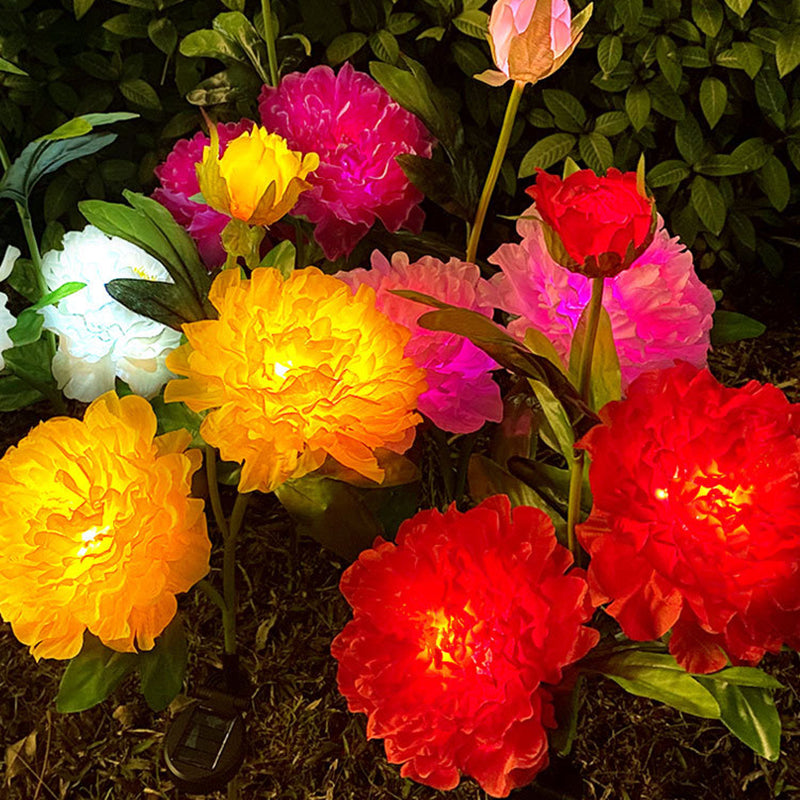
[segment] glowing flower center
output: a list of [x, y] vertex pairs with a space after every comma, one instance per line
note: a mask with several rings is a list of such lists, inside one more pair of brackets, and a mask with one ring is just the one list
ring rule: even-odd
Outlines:
[[444, 665], [464, 666], [466, 661], [475, 659], [475, 633], [476, 627], [467, 603], [464, 617], [451, 616], [443, 609], [428, 612], [424, 625], [424, 630], [421, 643], [422, 658], [430, 661], [428, 669], [432, 671], [445, 671], [450, 668]]
[[285, 365], [279, 362], [275, 362], [274, 367], [274, 372], [279, 378], [284, 379], [291, 367], [295, 366], [292, 361], [288, 359], [288, 363]]
[[111, 526], [105, 526], [101, 528], [94, 526], [82, 532], [81, 539], [84, 545], [78, 549], [77, 553], [78, 557], [82, 557], [88, 553], [94, 551], [101, 542], [98, 538], [109, 532]]
[[680, 478], [677, 474], [673, 479], [674, 488], [660, 486], [653, 491], [657, 500], [666, 501], [672, 498], [684, 507], [692, 519], [709, 524], [715, 529], [717, 537], [721, 540], [727, 540], [734, 534], [747, 534], [746, 528], [736, 520], [746, 506], [752, 505], [754, 487], [736, 483], [732, 486], [719, 482], [724, 476], [717, 474], [712, 464], [710, 476], [698, 470], [689, 478]]

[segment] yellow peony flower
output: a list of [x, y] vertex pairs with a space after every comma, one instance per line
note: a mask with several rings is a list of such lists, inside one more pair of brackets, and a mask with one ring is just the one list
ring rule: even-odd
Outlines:
[[157, 420], [148, 402], [137, 396], [118, 397], [111, 391], [93, 401], [82, 420], [61, 417], [42, 422], [0, 460], [0, 613], [35, 657], [70, 659], [80, 651], [86, 629], [117, 651], [148, 650], [177, 612], [175, 594], [189, 589], [208, 572], [210, 548], [202, 500], [189, 498], [191, 478], [202, 462], [199, 450], [184, 451], [191, 438], [187, 431], [176, 431], [154, 438]]
[[228, 143], [223, 154], [219, 158], [219, 139], [216, 124], [210, 127], [211, 144], [204, 149], [202, 162], [196, 167], [199, 186], [206, 203], [216, 210], [253, 226], [268, 226], [282, 218], [295, 204], [301, 192], [311, 187], [305, 177], [320, 166], [317, 153], [302, 154], [289, 149], [285, 139], [257, 125]]
[[378, 483], [384, 478], [373, 451], [382, 447], [401, 454], [411, 445], [420, 416], [414, 412], [419, 394], [426, 390], [424, 372], [402, 353], [411, 333], [376, 310], [374, 290], [362, 285], [354, 295], [345, 283], [310, 267], [294, 272], [285, 283], [277, 269], [254, 269], [251, 280], [244, 280], [236, 269], [219, 274], [209, 295], [220, 319], [184, 324], [188, 343], [169, 354], [168, 369], [189, 379], [169, 381], [165, 391], [165, 401], [183, 401], [196, 412], [213, 409], [202, 422], [201, 433], [206, 441], [219, 448], [223, 459], [244, 462], [238, 491], [271, 491], [290, 477], [299, 477], [321, 466], [328, 455]]

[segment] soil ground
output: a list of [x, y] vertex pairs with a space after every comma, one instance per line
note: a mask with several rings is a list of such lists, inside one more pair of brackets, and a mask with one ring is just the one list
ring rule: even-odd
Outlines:
[[[381, 742], [366, 740], [364, 717], [349, 714], [335, 687], [336, 665], [329, 653], [330, 641], [349, 619], [349, 608], [337, 590], [344, 562], [309, 540], [300, 543], [297, 559], [292, 556], [292, 525], [272, 497], [260, 496], [250, 504], [240, 560], [240, 633], [242, 659], [256, 687], [247, 714], [249, 754], [239, 779], [242, 800], [388, 800], [392, 798], [482, 800], [487, 796], [469, 779], [448, 795], [399, 778], [399, 768], [386, 763]], [[776, 697], [783, 724], [782, 754], [774, 764], [756, 756], [717, 723], [692, 717], [651, 701], [633, 697], [603, 678], [587, 681], [576, 743], [567, 759], [555, 759], [536, 784], [511, 794], [517, 800], [768, 800], [800, 800], [800, 656], [787, 651], [764, 659], [763, 667], [785, 685]], [[5, 624], [0, 624], [0, 755], [7, 753], [0, 771], [0, 796], [12, 800], [117, 800], [182, 797], [163, 768], [161, 754], [164, 732], [181, 699], [162, 714], [153, 714], [140, 697], [131, 677], [106, 702], [87, 712], [61, 716], [52, 706], [64, 665], [57, 662], [35, 662]], [[800, 401], [800, 324], [793, 322], [780, 331], [770, 331], [758, 339], [722, 347], [711, 356], [712, 370], [728, 385], [740, 385], [751, 378], [778, 384], [795, 403]], [[181, 599], [181, 607], [191, 644], [189, 675], [194, 686], [218, 663], [221, 637], [217, 610], [204, 596], [194, 593]], [[2, 416], [0, 454], [51, 411], [43, 405]], [[218, 581], [222, 553], [214, 550], [212, 580]], [[15, 755], [7, 749], [24, 742]]]

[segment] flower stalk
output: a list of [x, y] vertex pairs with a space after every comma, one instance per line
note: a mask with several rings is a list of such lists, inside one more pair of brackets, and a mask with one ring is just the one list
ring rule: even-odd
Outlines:
[[522, 94], [526, 84], [521, 81], [514, 81], [494, 154], [479, 202], [474, 221], [469, 233], [465, 261], [474, 263], [482, 230], [491, 198], [498, 178], [507, 149]]
[[279, 83], [279, 78], [276, 49], [274, 28], [273, 27], [270, 0], [261, 0], [262, 14], [269, 64], [270, 76], [270, 86], [277, 87]]
[[[592, 293], [589, 302], [585, 337], [579, 363], [578, 380], [578, 390], [581, 398], [584, 402], [589, 403], [591, 383], [591, 371], [602, 302], [604, 283], [604, 277], [594, 277], [592, 281]], [[580, 505], [584, 473], [585, 455], [582, 450], [576, 453], [570, 466], [570, 479], [568, 503], [567, 534], [568, 546], [578, 564], [580, 557], [575, 535], [575, 528], [580, 516]]]

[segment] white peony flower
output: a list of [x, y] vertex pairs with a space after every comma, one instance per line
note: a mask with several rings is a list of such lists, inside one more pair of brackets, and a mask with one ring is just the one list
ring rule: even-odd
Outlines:
[[63, 239], [63, 251], [48, 251], [43, 258], [43, 275], [51, 292], [70, 280], [86, 283], [84, 288], [43, 309], [44, 327], [59, 334], [59, 347], [52, 364], [53, 374], [65, 396], [88, 402], [114, 387], [115, 375], [127, 382], [134, 392], [144, 397], [154, 396], [172, 375], [164, 364], [166, 355], [178, 346], [181, 336], [179, 332], [127, 309], [108, 294], [104, 285], [116, 278], [134, 278], [173, 282], [163, 265], [137, 246], [121, 238], [108, 236], [94, 226], [87, 226], [82, 232], [68, 232]]
[[[4, 293], [0, 291], [0, 370], [4, 369], [5, 363], [2, 353], [13, 346], [13, 343], [9, 336], [8, 331], [16, 325], [16, 320], [7, 307], [8, 296]], [[16, 261], [21, 256], [21, 251], [15, 247], [8, 245], [0, 267], [0, 281], [5, 280], [10, 274]]]

